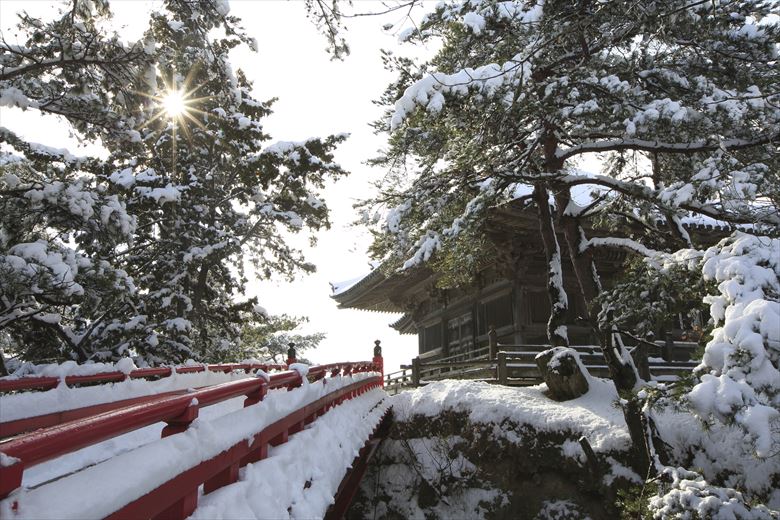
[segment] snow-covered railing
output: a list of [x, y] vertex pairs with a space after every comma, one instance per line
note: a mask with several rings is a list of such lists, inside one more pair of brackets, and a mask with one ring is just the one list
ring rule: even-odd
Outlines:
[[287, 365], [275, 364], [200, 364], [171, 367], [167, 366], [136, 369], [125, 372], [118, 370], [114, 371], [80, 375], [68, 375], [63, 378], [51, 376], [47, 377], [34, 376], [30, 377], [19, 377], [9, 376], [0, 378], [0, 393], [24, 390], [46, 390], [55, 388], [63, 382], [68, 386], [120, 382], [129, 379], [144, 379], [168, 377], [175, 373], [182, 374], [208, 371], [213, 372], [223, 372], [244, 371], [248, 373], [255, 370], [285, 370]]
[[[158, 397], [179, 395], [185, 393], [189, 387], [204, 387], [221, 381], [210, 381], [208, 377], [203, 381], [199, 381], [195, 374], [231, 374], [238, 373], [249, 374], [259, 371], [264, 372], [286, 370], [288, 365], [270, 364], [236, 364], [192, 365], [173, 367], [160, 367], [139, 369], [123, 372], [118, 371], [100, 372], [59, 376], [10, 378], [0, 379], [0, 399], [3, 399], [2, 393], [24, 391], [36, 389], [61, 392], [65, 390], [80, 392], [77, 388], [86, 385], [91, 386], [109, 384], [132, 380], [142, 381], [154, 378], [154, 385], [165, 383], [171, 391], [162, 391], [150, 387], [145, 393], [124, 395], [117, 386], [97, 397], [93, 395], [91, 401], [77, 408], [62, 408], [61, 402], [63, 395], [59, 393], [48, 400], [55, 399], [61, 405], [53, 409], [41, 405], [45, 392], [34, 392], [42, 399], [34, 399], [25, 414], [13, 413], [7, 403], [0, 412], [0, 439], [37, 429], [48, 427], [124, 407], [150, 401]], [[186, 386], [177, 385], [166, 379], [178, 374], [191, 374], [192, 380], [185, 382]], [[4, 398], [24, 401], [23, 393]], [[77, 400], [75, 396], [68, 396], [67, 401]]]
[[109, 517], [114, 518], [162, 517], [169, 518], [186, 518], [196, 506], [199, 484], [205, 484], [203, 492], [207, 493], [236, 480], [239, 466], [267, 457], [268, 446], [286, 442], [289, 435], [297, 432], [333, 406], [374, 388], [382, 388], [382, 363], [381, 350], [377, 344], [373, 361], [340, 363], [309, 367], [292, 363], [289, 371], [224, 383], [174, 396], [159, 396], [146, 402], [74, 421], [52, 428], [43, 429], [0, 444], [0, 500], [21, 486], [24, 469], [139, 428], [161, 422], [168, 423], [162, 432], [162, 438], [183, 432], [198, 415], [198, 408], [245, 395], [244, 407], [260, 403], [269, 389], [280, 388], [294, 389], [302, 385], [305, 378], [313, 382], [329, 376], [375, 373], [346, 386], [339, 387], [315, 401], [290, 413], [216, 456], [193, 467], [150, 492], [133, 500]]
[[[385, 375], [385, 387], [389, 392], [394, 393], [406, 387], [416, 387], [429, 381], [448, 379], [480, 379], [493, 381], [503, 384], [513, 384], [532, 385], [544, 382], [535, 361], [535, 355], [551, 347], [542, 344], [524, 345], [497, 344], [495, 356], [491, 357], [486, 346], [469, 353], [463, 353], [429, 361], [418, 358], [413, 359], [411, 365], [401, 365], [401, 370]], [[646, 379], [653, 377], [673, 378], [692, 370], [699, 362], [689, 360], [697, 347], [695, 343], [679, 342], [672, 344], [668, 341], [635, 347], [633, 354], [641, 375]], [[609, 372], [599, 346], [591, 345], [578, 345], [569, 347], [579, 352], [582, 362], [595, 377], [609, 377]]]

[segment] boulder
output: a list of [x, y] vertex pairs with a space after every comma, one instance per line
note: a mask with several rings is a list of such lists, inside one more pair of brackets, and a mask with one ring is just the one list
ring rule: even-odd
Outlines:
[[535, 358], [536, 363], [544, 380], [548, 387], [550, 397], [559, 401], [574, 399], [586, 393], [589, 388], [587, 369], [579, 362], [579, 355], [576, 350], [564, 347], [555, 347], [539, 353]]

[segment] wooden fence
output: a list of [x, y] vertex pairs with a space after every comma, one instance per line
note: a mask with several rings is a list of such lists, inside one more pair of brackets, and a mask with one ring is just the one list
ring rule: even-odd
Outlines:
[[[464, 353], [428, 361], [415, 357], [410, 365], [401, 365], [401, 370], [385, 374], [385, 390], [391, 393], [396, 393], [406, 388], [418, 387], [434, 381], [446, 379], [472, 379], [507, 385], [525, 386], [539, 384], [543, 381], [535, 361], [535, 356], [551, 347], [547, 345], [522, 345], [494, 344]], [[677, 379], [680, 375], [691, 371], [699, 362], [692, 360], [697, 347], [696, 343], [667, 341], [628, 347], [640, 374], [645, 379]], [[580, 355], [580, 359], [591, 375], [598, 377], [609, 377], [608, 367], [598, 346], [572, 346]]]

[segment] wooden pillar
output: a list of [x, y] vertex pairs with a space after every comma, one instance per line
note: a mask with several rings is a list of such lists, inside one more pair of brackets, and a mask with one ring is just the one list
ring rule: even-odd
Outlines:
[[448, 357], [451, 355], [450, 348], [450, 343], [448, 323], [448, 319], [442, 316], [440, 324], [441, 333], [440, 331], [441, 344], [439, 345], [441, 349], [441, 357]]
[[217, 489], [235, 483], [238, 479], [240, 464], [237, 462], [232, 464], [214, 476], [204, 482], [204, 494], [208, 494]]
[[161, 433], [162, 438], [185, 431], [189, 426], [198, 416], [199, 407], [196, 399], [194, 399], [182, 414], [174, 418], [165, 421], [167, 425], [163, 429]]
[[674, 361], [674, 342], [672, 336], [670, 332], [665, 332], [665, 340], [662, 352], [662, 356], [665, 361], [670, 362]]
[[496, 359], [498, 351], [498, 338], [497, 333], [493, 325], [490, 325], [488, 334], [489, 354], [489, 359]]
[[0, 499], [4, 499], [15, 490], [21, 487], [24, 469], [24, 463], [17, 458], [16, 461], [5, 466], [0, 465]]
[[416, 387], [420, 387], [420, 361], [419, 356], [412, 359], [412, 386]]
[[[163, 511], [155, 516], [152, 520], [183, 520], [192, 514], [197, 507], [198, 497], [198, 487], [196, 486], [187, 492], [173, 504]], [[166, 421], [167, 425], [163, 429], [161, 435], [163, 438], [185, 431], [194, 419], [198, 417], [198, 412], [199, 408], [197, 400], [193, 398], [192, 402], [180, 416]]]
[[503, 385], [507, 384], [508, 380], [507, 356], [506, 352], [499, 352], [497, 355], [497, 379], [499, 383]]
[[263, 400], [267, 392], [267, 382], [263, 381], [263, 383], [254, 391], [246, 394], [246, 398], [244, 401], [243, 406], [246, 407], [256, 404]]

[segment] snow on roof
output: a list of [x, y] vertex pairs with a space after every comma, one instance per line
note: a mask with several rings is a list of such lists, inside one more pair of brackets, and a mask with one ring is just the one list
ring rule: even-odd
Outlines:
[[378, 261], [369, 261], [370, 271], [362, 275], [345, 281], [337, 282], [329, 282], [332, 292], [332, 296], [336, 296], [345, 292], [353, 287], [370, 275], [374, 273], [381, 263]]
[[369, 274], [371, 272], [352, 279], [340, 282], [330, 282], [331, 289], [334, 296], [342, 293], [346, 291], [355, 285]]

